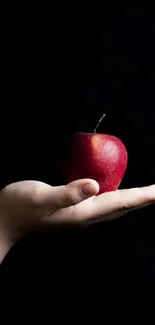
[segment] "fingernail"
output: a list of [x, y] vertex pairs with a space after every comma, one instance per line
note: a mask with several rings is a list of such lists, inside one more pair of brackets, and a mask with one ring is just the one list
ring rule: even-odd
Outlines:
[[90, 183], [86, 183], [82, 188], [83, 193], [87, 196], [91, 196], [96, 194], [97, 190], [97, 186], [94, 185], [96, 184]]

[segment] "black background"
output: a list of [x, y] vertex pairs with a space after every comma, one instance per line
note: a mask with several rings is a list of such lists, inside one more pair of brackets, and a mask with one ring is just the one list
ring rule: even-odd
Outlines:
[[[3, 51], [4, 59], [1, 63], [4, 73], [2, 77], [1, 126], [1, 187], [16, 180], [35, 179], [54, 185], [63, 183], [60, 166], [69, 138], [73, 132], [79, 131], [92, 132], [102, 114], [107, 113], [97, 132], [113, 134], [121, 138], [128, 148], [129, 158], [128, 170], [121, 184], [121, 188], [137, 187], [155, 183], [154, 167], [155, 163], [154, 152], [154, 109], [155, 105], [154, 88], [154, 34], [153, 17], [142, 15], [105, 17], [101, 15], [91, 16], [52, 16], [50, 20], [45, 21], [23, 20], [22, 14], [20, 19], [4, 27], [5, 34]], [[3, 264], [7, 281], [26, 272], [27, 276], [37, 283], [36, 274], [41, 275], [46, 274], [46, 278], [42, 277], [42, 285], [49, 283], [53, 275], [61, 285], [65, 283], [76, 285], [78, 279], [85, 283], [108, 285], [155, 287], [155, 281], [155, 238], [154, 209], [150, 207], [142, 211], [138, 211], [112, 222], [95, 225], [84, 230], [62, 231], [44, 235], [36, 234], [21, 241], [10, 251]]]

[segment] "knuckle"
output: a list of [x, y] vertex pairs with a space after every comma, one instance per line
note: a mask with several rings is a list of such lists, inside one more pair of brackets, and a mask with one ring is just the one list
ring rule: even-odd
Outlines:
[[130, 190], [129, 189], [127, 194], [127, 190], [122, 190], [119, 192], [117, 192], [117, 194], [116, 201], [117, 199], [116, 209], [114, 209], [114, 212], [119, 212], [119, 211], [123, 213], [127, 213], [135, 204], [136, 195], [133, 195], [133, 192], [131, 197], [131, 195], [128, 195]]
[[128, 202], [122, 203], [124, 202], [120, 202], [120, 205], [119, 203], [117, 211], [124, 212], [122, 213], [127, 213], [130, 209], [130, 203]]
[[128, 211], [130, 208], [132, 204], [131, 200], [126, 196], [126, 192], [121, 191], [121, 192], [116, 193], [118, 194], [117, 200], [116, 209], [114, 209], [114, 212], [118, 212], [118, 211], [126, 213], [124, 212], [128, 212]]
[[32, 189], [29, 191], [28, 191], [27, 195], [30, 203], [32, 207], [37, 208], [41, 207], [40, 193], [40, 189], [38, 188], [39, 187], [34, 185]]
[[67, 186], [64, 191], [64, 196], [63, 194], [65, 204], [68, 206], [71, 206], [75, 204], [73, 197], [73, 196], [70, 190], [68, 190]]

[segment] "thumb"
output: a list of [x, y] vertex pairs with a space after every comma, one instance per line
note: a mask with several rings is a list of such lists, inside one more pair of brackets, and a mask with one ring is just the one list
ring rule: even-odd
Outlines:
[[87, 179], [80, 179], [82, 180], [77, 180], [70, 183], [66, 185], [54, 187], [49, 187], [41, 193], [40, 192], [40, 196], [41, 200], [40, 199], [41, 204], [45, 209], [50, 210], [63, 208], [68, 207], [72, 205], [75, 205], [88, 198], [95, 195], [99, 192], [99, 185], [95, 180]]

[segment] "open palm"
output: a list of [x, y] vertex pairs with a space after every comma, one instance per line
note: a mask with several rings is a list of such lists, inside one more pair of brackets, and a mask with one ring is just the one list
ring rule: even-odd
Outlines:
[[[19, 238], [30, 231], [41, 227], [67, 223], [78, 224], [87, 224], [116, 218], [130, 211], [155, 203], [155, 184], [147, 187], [119, 190], [98, 195], [96, 195], [99, 191], [99, 186], [96, 181], [89, 179], [80, 179], [82, 180], [75, 181], [66, 185], [54, 187], [44, 183], [36, 181], [23, 181], [11, 184], [5, 187], [0, 193], [0, 255], [2, 259], [13, 244]], [[86, 190], [86, 186], [83, 185], [87, 185], [87, 193]]]

